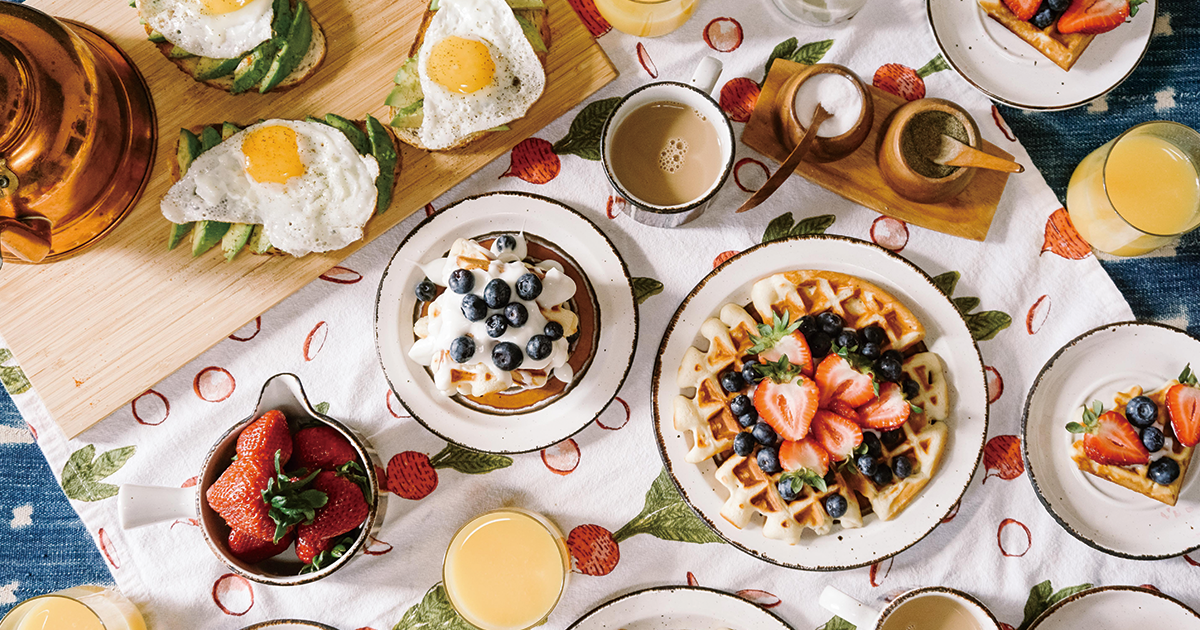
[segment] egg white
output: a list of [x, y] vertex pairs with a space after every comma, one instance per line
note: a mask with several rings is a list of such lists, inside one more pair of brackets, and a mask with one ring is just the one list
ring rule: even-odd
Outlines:
[[[419, 53], [418, 72], [424, 97], [424, 117], [419, 132], [420, 143], [433, 150], [448, 148], [469, 134], [490, 129], [522, 117], [543, 92], [545, 84], [544, 70], [515, 16], [504, 0], [443, 0], [427, 28]], [[492, 83], [473, 93], [463, 94], [448, 90], [430, 78], [428, 68], [433, 45], [449, 36], [456, 36], [483, 42], [487, 46], [495, 64], [495, 72]]]
[[[380, 166], [373, 157], [360, 155], [344, 135], [331, 126], [303, 121], [269, 120], [246, 128], [198, 157], [180, 180], [173, 185], [161, 203], [162, 214], [175, 224], [203, 220], [263, 224], [264, 235], [273, 246], [295, 256], [339, 249], [361, 238], [363, 227], [374, 212], [377, 194], [375, 182]], [[256, 181], [246, 173], [242, 144], [248, 133], [261, 126], [285, 125], [296, 132], [298, 149], [306, 171], [282, 184]]]
[[240, 9], [219, 15], [210, 14], [201, 0], [138, 0], [138, 10], [141, 17], [155, 30], [173, 44], [194, 55], [220, 59], [240, 57], [272, 36], [271, 25], [273, 14], [272, 0], [252, 0]]

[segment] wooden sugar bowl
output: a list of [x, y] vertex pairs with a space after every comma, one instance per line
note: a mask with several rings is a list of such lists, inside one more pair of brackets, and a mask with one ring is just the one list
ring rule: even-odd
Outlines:
[[[861, 105], [858, 119], [848, 131], [833, 137], [817, 136], [803, 161], [820, 163], [834, 161], [845, 157], [860, 147], [870, 132], [874, 119], [874, 106], [871, 92], [858, 76], [846, 67], [834, 64], [814, 64], [790, 78], [779, 90], [774, 109], [774, 119], [777, 136], [789, 151], [796, 147], [808, 129], [801, 123], [796, 101], [797, 93], [801, 86], [810, 79], [820, 74], [837, 74], [846, 78], [856, 87]], [[833, 121], [823, 123], [822, 128], [827, 128]], [[811, 117], [812, 111], [808, 111], [804, 116]]]
[[895, 111], [878, 147], [877, 163], [884, 180], [894, 191], [907, 199], [921, 203], [935, 203], [947, 200], [959, 194], [970, 184], [978, 169], [938, 164], [929, 159], [930, 153], [937, 154], [938, 146], [928, 146], [944, 132], [974, 149], [980, 149], [982, 141], [980, 131], [975, 121], [965, 110], [953, 102], [936, 98], [924, 98], [906, 103]]

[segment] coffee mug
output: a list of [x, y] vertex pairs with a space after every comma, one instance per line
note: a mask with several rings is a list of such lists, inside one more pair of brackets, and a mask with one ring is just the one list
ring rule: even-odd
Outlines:
[[945, 587], [925, 587], [907, 591], [893, 600], [882, 610], [875, 610], [832, 586], [826, 586], [818, 600], [820, 606], [855, 625], [860, 630], [1000, 630], [1000, 623], [977, 599], [963, 592]]
[[[641, 86], [623, 97], [606, 120], [602, 132], [601, 163], [614, 192], [628, 202], [625, 212], [638, 222], [657, 227], [676, 227], [698, 218], [727, 179], [733, 167], [735, 155], [735, 139], [732, 125], [711, 95], [722, 68], [721, 62], [708, 56], [698, 66], [690, 82], [660, 81]], [[613, 165], [624, 158], [620, 155], [614, 155], [614, 140], [621, 125], [636, 111], [654, 103], [664, 103], [691, 108], [715, 133], [716, 140], [715, 155], [709, 157], [717, 168], [715, 180], [692, 197], [676, 203], [653, 203], [630, 191], [628, 184], [619, 178]], [[697, 159], [696, 153], [688, 154], [688, 144], [674, 145], [676, 139], [669, 139], [670, 146], [650, 148], [658, 151], [659, 165], [665, 159], [679, 165], [688, 158]]]

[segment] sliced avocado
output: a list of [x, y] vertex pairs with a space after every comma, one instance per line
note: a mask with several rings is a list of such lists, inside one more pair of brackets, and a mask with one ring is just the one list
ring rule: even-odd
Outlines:
[[523, 9], [540, 9], [545, 7], [545, 4], [543, 0], [506, 0], [509, 7], [514, 10]]
[[245, 246], [250, 238], [254, 225], [245, 223], [235, 223], [230, 226], [223, 236], [221, 240], [222, 251], [227, 262], [232, 261]]
[[416, 81], [419, 86], [419, 80], [417, 68], [417, 55], [408, 57], [394, 76], [394, 83], [398, 85], [409, 84]]
[[168, 250], [174, 250], [187, 234], [193, 229], [194, 222], [188, 222], [183, 224], [178, 224], [172, 223], [168, 241]]
[[211, 126], [207, 126], [203, 128], [200, 138], [202, 145], [201, 153], [214, 147], [220, 143], [222, 139], [221, 134], [217, 127]]
[[276, 39], [277, 46], [281, 46], [287, 38], [291, 28], [293, 15], [292, 13], [291, 0], [273, 0], [272, 36]]
[[377, 196], [376, 213], [386, 210], [390, 204], [395, 176], [395, 167], [398, 157], [395, 146], [390, 135], [381, 123], [368, 113], [366, 119], [367, 135], [370, 141], [371, 153], [377, 161], [380, 171], [376, 179]]
[[439, 8], [439, 0], [431, 0], [430, 4], [429, 5], [429, 11], [437, 11]]
[[360, 155], [366, 155], [371, 153], [371, 145], [366, 134], [357, 127], [352, 121], [332, 113], [327, 113], [325, 117], [326, 122], [343, 133], [355, 148]]
[[393, 127], [401, 129], [420, 127], [423, 121], [423, 99], [405, 108], [398, 109], [389, 124]]
[[167, 41], [165, 37], [159, 31], [152, 30], [148, 36], [148, 40], [154, 43], [163, 43]]
[[310, 13], [307, 5], [303, 0], [297, 5], [290, 32], [286, 41], [280, 48], [259, 88], [260, 93], [265, 93], [277, 86], [296, 68], [307, 53], [312, 40], [312, 29]]
[[521, 15], [515, 14], [514, 16], [521, 27], [524, 35], [529, 42], [535, 52], [547, 52], [547, 48], [536, 25]]
[[192, 256], [197, 257], [201, 255], [218, 244], [230, 227], [229, 223], [217, 221], [197, 221], [192, 236]]
[[173, 59], [179, 59], [186, 58], [194, 56], [193, 54], [183, 49], [178, 46], [173, 46], [169, 52], [168, 56]]
[[487, 131], [494, 132], [498, 132], [509, 131], [510, 127], [506, 124], [502, 124], [492, 128]]
[[249, 250], [253, 254], [260, 255], [269, 253], [271, 246], [270, 241], [263, 235], [264, 227], [261, 225], [254, 225], [247, 245]]
[[203, 151], [202, 142], [194, 133], [187, 129], [180, 129], [178, 145], [177, 146], [177, 158], [179, 167], [179, 171], [181, 176], [186, 172], [196, 157]]
[[220, 59], [200, 57], [193, 72], [194, 78], [199, 81], [204, 81], [226, 76], [232, 74], [243, 58], [238, 57], [226, 59]]
[[259, 44], [249, 55], [240, 62], [234, 72], [234, 79], [229, 92], [236, 94], [244, 92], [254, 87], [267, 73], [271, 66], [277, 47], [274, 40], [270, 39]]
[[326, 120], [309, 115], [304, 118], [306, 122], [323, 124], [324, 125], [330, 125]]
[[227, 121], [222, 124], [221, 131], [221, 139], [225, 140], [242, 130], [237, 126]]

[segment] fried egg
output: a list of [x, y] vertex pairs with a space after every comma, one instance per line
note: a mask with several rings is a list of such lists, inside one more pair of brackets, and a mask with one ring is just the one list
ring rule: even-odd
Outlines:
[[361, 238], [363, 226], [374, 213], [377, 193], [375, 181], [380, 169], [373, 156], [361, 156], [341, 132], [330, 126], [302, 121], [269, 120], [248, 127], [197, 157], [182, 178], [171, 187], [161, 204], [162, 215], [176, 224], [202, 220], [263, 224], [263, 236], [275, 247], [295, 256], [339, 249]]
[[171, 43], [194, 55], [219, 59], [232, 58], [241, 56], [272, 36], [271, 24], [274, 11], [272, 0], [138, 0], [139, 13], [149, 26], [161, 34]]
[[418, 73], [424, 97], [424, 117], [419, 132], [421, 144], [435, 150], [448, 148], [467, 135], [500, 126], [523, 116], [544, 91], [545, 79], [543, 68], [512, 11], [504, 0], [442, 0], [427, 29], [419, 52]]

